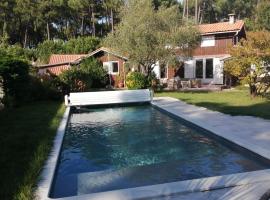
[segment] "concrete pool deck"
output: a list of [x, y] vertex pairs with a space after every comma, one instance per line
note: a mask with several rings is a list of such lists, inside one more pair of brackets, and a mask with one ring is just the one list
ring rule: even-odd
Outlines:
[[[157, 107], [179, 117], [210, 131], [221, 137], [231, 141], [241, 146], [270, 160], [270, 120], [265, 120], [260, 118], [247, 116], [233, 116], [214, 111], [201, 107], [194, 106], [170, 97], [158, 97], [153, 100], [152, 104]], [[247, 200], [260, 199], [263, 194], [270, 188], [270, 179], [249, 184], [244, 184], [240, 186], [236, 186], [209, 191], [189, 193], [187, 194], [181, 194], [174, 196], [170, 196], [159, 198], [154, 198], [155, 200], [168, 199], [172, 200], [181, 199], [185, 200], [190, 199], [205, 199], [209, 200], [220, 199], [243, 199]], [[257, 179], [255, 175], [253, 179]]]
[[[270, 187], [270, 169], [264, 170], [213, 177], [183, 181], [134, 188], [82, 195], [63, 198], [58, 198], [58, 200], [83, 200], [87, 199], [92, 200], [127, 200], [142, 199], [165, 200], [172, 200], [181, 199], [186, 200], [190, 199], [195, 200], [217, 200], [215, 199], [230, 200], [237, 199], [254, 200], [259, 199]], [[270, 120], [266, 120], [254, 117], [242, 116], [232, 116], [213, 111], [187, 104], [176, 99], [167, 97], [162, 97], [153, 99], [152, 105], [173, 115], [177, 116], [214, 133], [219, 136], [235, 143], [270, 160]], [[45, 199], [52, 200], [48, 196], [56, 167], [59, 154], [69, 116], [70, 108], [68, 107], [64, 115], [54, 142], [54, 147], [41, 175], [41, 180], [37, 187], [36, 199]]]

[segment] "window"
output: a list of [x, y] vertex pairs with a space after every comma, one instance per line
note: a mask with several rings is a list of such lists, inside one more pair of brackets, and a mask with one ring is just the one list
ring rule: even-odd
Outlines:
[[202, 39], [201, 43], [201, 47], [208, 47], [215, 46], [215, 37], [213, 36], [207, 36], [209, 37], [203, 36]]
[[213, 78], [213, 59], [206, 59], [206, 78]]
[[203, 78], [203, 60], [196, 60], [196, 78]]
[[118, 74], [119, 72], [119, 67], [118, 62], [112, 62], [112, 74]]
[[160, 67], [160, 78], [167, 78], [167, 66], [164, 64], [163, 63]]
[[103, 62], [103, 67], [108, 73], [109, 74], [118, 74], [119, 72], [119, 62], [115, 61], [111, 61], [113, 62]]

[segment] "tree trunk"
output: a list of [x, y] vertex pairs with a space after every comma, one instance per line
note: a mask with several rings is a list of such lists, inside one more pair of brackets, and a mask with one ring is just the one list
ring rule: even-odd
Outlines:
[[81, 36], [85, 35], [84, 34], [84, 16], [82, 16], [81, 23]]
[[110, 10], [111, 14], [111, 30], [113, 34], [114, 32], [114, 18], [113, 9]]
[[47, 40], [50, 40], [50, 31], [49, 22], [47, 22]]
[[183, 20], [185, 18], [186, 6], [186, 0], [183, 0]]
[[24, 39], [23, 47], [26, 48], [27, 47], [28, 33], [28, 25], [25, 30]]
[[195, 24], [199, 23], [198, 22], [198, 0], [195, 0]]
[[257, 95], [257, 90], [255, 84], [251, 84], [249, 85], [250, 89], [250, 94], [252, 98], [256, 97]]
[[91, 27], [92, 30], [92, 36], [96, 36], [95, 21], [95, 17], [94, 8], [90, 6], [89, 8], [91, 17], [91, 22], [92, 26], [91, 24], [92, 28]]
[[187, 19], [188, 21], [189, 15], [189, 4], [188, 0], [186, 0], [186, 7]]

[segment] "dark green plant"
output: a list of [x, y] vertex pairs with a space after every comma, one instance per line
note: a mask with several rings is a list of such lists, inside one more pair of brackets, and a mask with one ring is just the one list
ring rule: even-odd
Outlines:
[[126, 84], [129, 90], [130, 89], [143, 89], [147, 87], [148, 83], [148, 81], [145, 75], [139, 72], [131, 72], [127, 75], [126, 80]]
[[67, 86], [67, 93], [72, 92], [81, 92], [86, 90], [86, 88], [90, 88], [92, 84], [92, 81], [90, 77], [87, 77], [86, 73], [85, 73], [81, 70], [75, 67], [72, 68], [63, 72], [60, 76], [60, 80], [61, 80], [63, 84]]
[[27, 92], [28, 85], [30, 81], [29, 70], [29, 64], [26, 62], [18, 59], [7, 57], [0, 59], [0, 75], [2, 78], [2, 83], [4, 94], [3, 103], [7, 106], [12, 106], [19, 105], [20, 103], [25, 101]]
[[92, 84], [91, 87], [94, 88], [101, 88], [106, 86], [107, 81], [108, 82], [107, 78], [108, 79], [106, 70], [103, 68], [102, 63], [97, 60], [93, 58], [87, 58], [80, 63], [79, 67], [86, 75], [86, 77], [88, 77], [92, 80]]

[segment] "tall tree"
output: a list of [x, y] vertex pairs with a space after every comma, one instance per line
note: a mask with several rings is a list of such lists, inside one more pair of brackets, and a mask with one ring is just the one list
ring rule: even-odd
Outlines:
[[111, 32], [115, 31], [114, 30], [115, 20], [116, 16], [115, 16], [118, 11], [119, 13], [120, 8], [124, 5], [124, 1], [122, 0], [104, 0], [103, 3], [103, 5], [107, 13], [107, 15], [110, 17], [107, 17], [108, 22], [111, 24]]
[[258, 25], [260, 29], [265, 29], [269, 31], [270, 31], [270, 1], [266, 0], [264, 0], [259, 3], [258, 3], [256, 15], [257, 15], [257, 25]]
[[30, 29], [33, 28], [33, 22], [35, 19], [36, 5], [33, 0], [16, 0], [16, 5], [14, 9], [15, 14], [17, 14], [19, 19], [21, 30], [22, 28], [21, 32], [23, 32], [22, 37], [23, 38], [21, 43], [22, 43], [24, 48], [26, 48], [28, 45], [28, 37]]
[[181, 51], [186, 52], [196, 46], [199, 39], [199, 33], [195, 27], [187, 25], [181, 23], [179, 10], [177, 6], [170, 7], [168, 8], [162, 7], [157, 10], [155, 10], [151, 2], [147, 0], [135, 0], [126, 5], [121, 15], [122, 16], [120, 24], [117, 26], [114, 34], [109, 34], [104, 43], [123, 54], [128, 56], [129, 61], [142, 66], [146, 71], [148, 76], [150, 76], [154, 65], [158, 62], [165, 63], [169, 62], [175, 57], [176, 49], [180, 48]]

